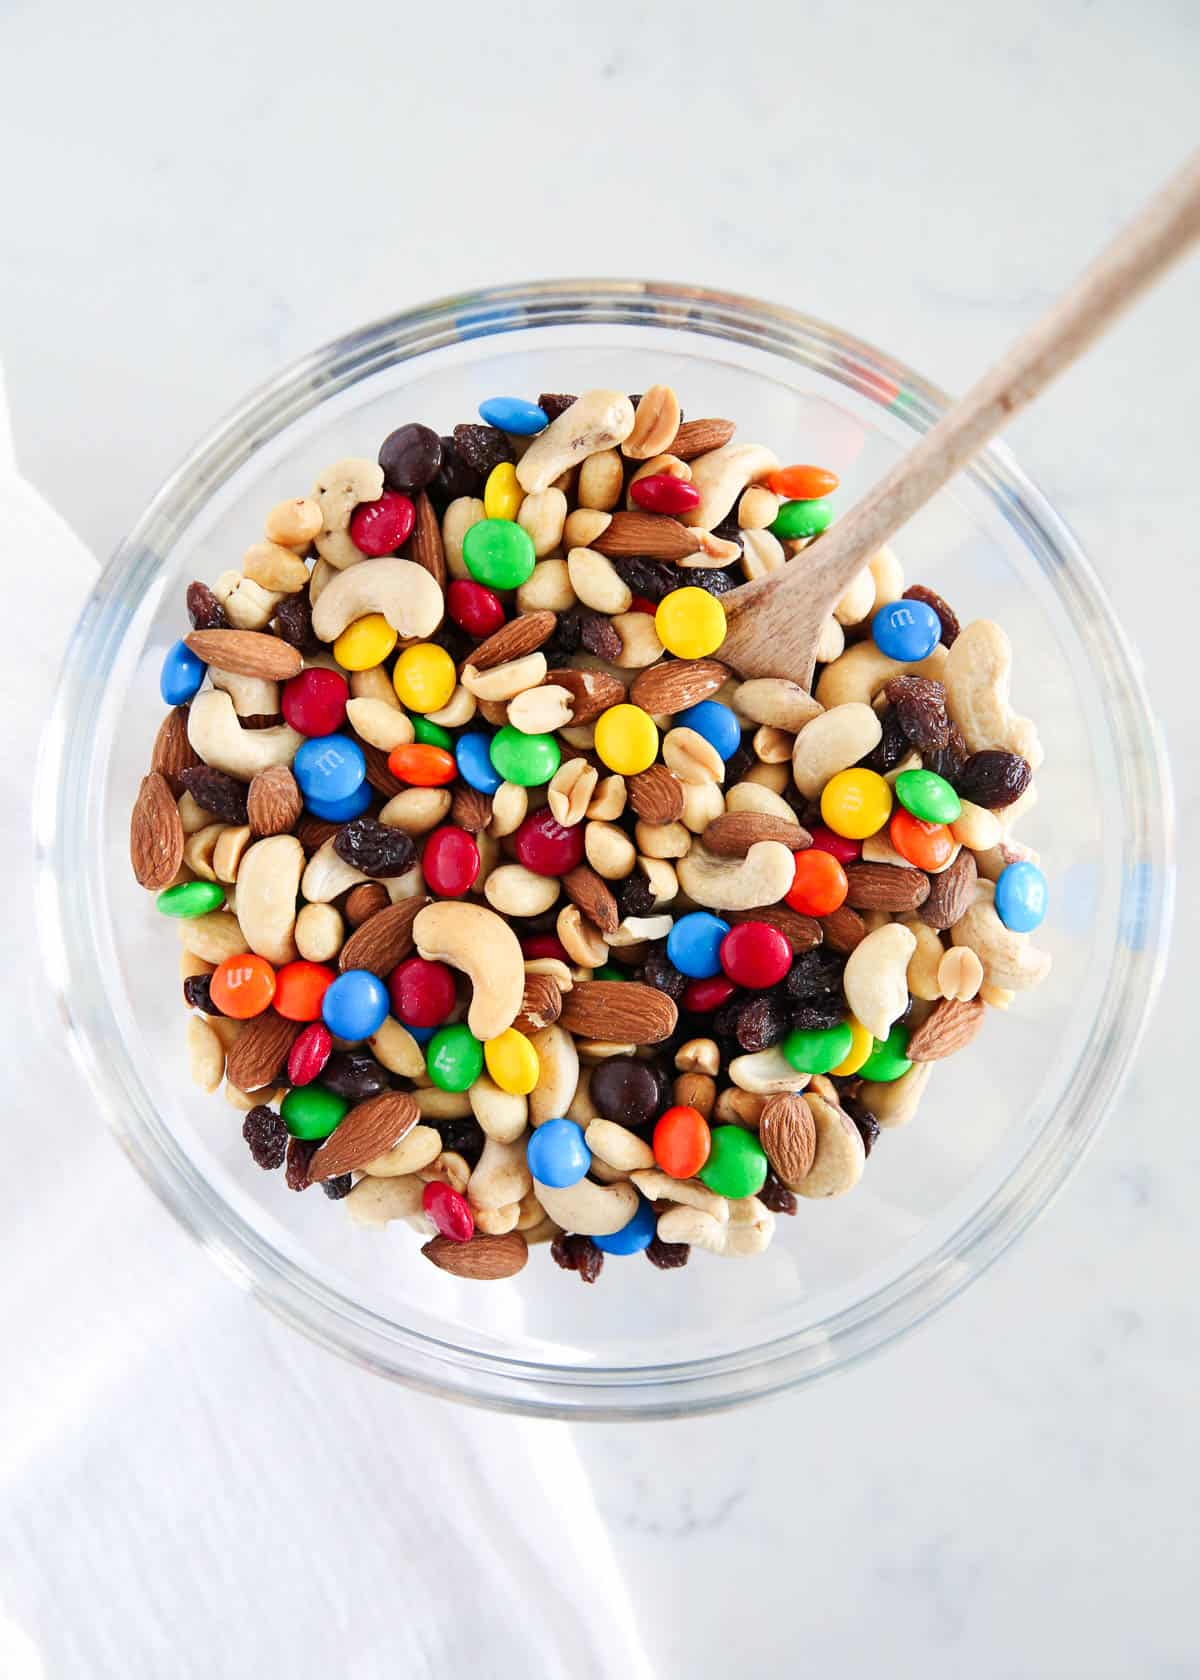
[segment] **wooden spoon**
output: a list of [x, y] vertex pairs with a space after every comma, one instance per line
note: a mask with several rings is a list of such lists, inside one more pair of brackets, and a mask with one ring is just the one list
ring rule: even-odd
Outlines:
[[810, 687], [819, 630], [868, 558], [985, 446], [1013, 414], [1030, 402], [1056, 375], [1073, 363], [1118, 315], [1200, 237], [1200, 156], [1198, 152], [1103, 252], [1074, 284], [943, 417], [857, 505], [785, 567], [722, 596], [729, 627], [718, 657], [744, 676], [784, 675]]

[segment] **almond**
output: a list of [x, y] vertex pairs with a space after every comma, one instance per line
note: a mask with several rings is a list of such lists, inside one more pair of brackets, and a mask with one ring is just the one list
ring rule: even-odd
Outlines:
[[415, 500], [415, 520], [410, 546], [410, 558], [426, 570], [444, 592], [446, 584], [446, 570], [444, 549], [438, 517], [426, 491], [422, 490]]
[[856, 862], [847, 865], [845, 871], [848, 883], [846, 903], [856, 909], [876, 909], [892, 912], [911, 913], [924, 903], [930, 892], [929, 877], [922, 870], [884, 863]]
[[735, 424], [727, 419], [703, 418], [682, 423], [673, 439], [670, 452], [678, 459], [688, 461], [731, 442], [736, 430]]
[[626, 782], [628, 800], [638, 818], [654, 827], [677, 821], [682, 816], [685, 800], [683, 785], [666, 765], [659, 763], [629, 777]]
[[252, 778], [247, 795], [247, 812], [252, 834], [257, 838], [289, 833], [300, 820], [303, 813], [303, 799], [291, 770], [286, 765], [278, 765], [259, 772]]
[[230, 1082], [241, 1090], [249, 1092], [274, 1083], [286, 1063], [291, 1046], [301, 1030], [300, 1024], [288, 1020], [270, 1009], [246, 1022], [228, 1054], [226, 1075]]
[[719, 690], [731, 675], [728, 667], [714, 659], [663, 661], [641, 672], [631, 687], [630, 699], [651, 715], [674, 714], [706, 699]]
[[184, 838], [182, 823], [176, 802], [165, 775], [152, 770], [142, 781], [131, 813], [130, 830], [130, 852], [132, 869], [138, 884], [150, 891], [160, 892], [170, 884], [178, 872], [183, 860]]
[[950, 865], [930, 879], [930, 893], [917, 911], [921, 920], [939, 932], [953, 926], [966, 912], [974, 901], [977, 873], [976, 856], [964, 846]]
[[905, 1055], [911, 1062], [930, 1062], [948, 1057], [968, 1044], [981, 1029], [987, 1007], [979, 997], [966, 1002], [949, 999], [941, 1000], [923, 1024], [911, 1035]]
[[669, 1037], [677, 1024], [678, 1012], [674, 1001], [664, 993], [640, 982], [606, 981], [581, 981], [564, 998], [560, 1024], [578, 1037], [610, 1042], [640, 1044], [659, 1043]]
[[256, 631], [234, 629], [192, 630], [184, 639], [187, 646], [205, 663], [233, 673], [275, 681], [284, 681], [298, 674], [303, 666], [303, 657], [298, 649], [274, 636]]
[[562, 1009], [562, 992], [551, 975], [527, 972], [520, 1011], [512, 1023], [516, 1030], [526, 1035], [536, 1032], [558, 1020]]
[[568, 897], [603, 934], [615, 934], [618, 928], [620, 917], [617, 900], [605, 881], [592, 869], [586, 865], [581, 865], [567, 872], [561, 879], [561, 884]]
[[198, 765], [201, 761], [191, 745], [187, 735], [188, 711], [187, 706], [177, 706], [167, 713], [159, 728], [152, 751], [150, 769], [164, 776], [176, 799], [184, 792], [184, 786], [179, 777], [181, 771]]
[[570, 668], [556, 668], [547, 672], [546, 683], [565, 687], [572, 695], [572, 724], [576, 726], [591, 722], [611, 706], [624, 702], [627, 692], [620, 680], [608, 672]]
[[638, 557], [668, 561], [678, 560], [698, 551], [701, 546], [699, 534], [669, 516], [639, 511], [615, 511], [605, 530], [592, 539], [592, 549], [608, 557]]
[[787, 1188], [793, 1189], [809, 1174], [815, 1157], [816, 1133], [812, 1112], [802, 1096], [793, 1093], [776, 1095], [769, 1098], [760, 1116], [759, 1127], [760, 1142], [776, 1175]]
[[359, 928], [375, 915], [380, 913], [389, 906], [387, 888], [379, 881], [361, 882], [347, 893], [344, 909], [345, 917], [352, 927]]
[[471, 651], [469, 662], [477, 671], [483, 671], [525, 656], [539, 649], [554, 632], [557, 622], [556, 614], [548, 610], [539, 610], [513, 618]]
[[795, 956], [822, 943], [821, 924], [811, 918], [793, 910], [784, 903], [741, 911], [723, 911], [723, 916], [731, 923], [756, 922], [766, 924], [781, 932], [788, 941]]
[[428, 901], [424, 895], [416, 895], [391, 905], [374, 915], [352, 934], [343, 947], [339, 957], [339, 969], [343, 972], [353, 969], [365, 969], [384, 979], [413, 948], [412, 927], [417, 914]]
[[312, 856], [324, 843], [335, 835], [341, 825], [324, 820], [306, 812], [301, 815], [296, 825], [295, 833], [304, 848], [307, 856]]
[[714, 819], [705, 830], [702, 837], [706, 849], [715, 855], [729, 857], [745, 857], [751, 846], [762, 840], [776, 840], [796, 852], [811, 846], [811, 834], [800, 825], [774, 815], [747, 811], [725, 813]]
[[464, 783], [456, 788], [453, 796], [450, 817], [451, 823], [473, 835], [485, 829], [492, 820], [493, 806], [492, 796]]
[[515, 1230], [501, 1235], [477, 1235], [464, 1244], [439, 1235], [423, 1245], [421, 1253], [438, 1268], [458, 1277], [475, 1281], [491, 1281], [509, 1278], [520, 1272], [526, 1264], [529, 1252], [523, 1233]]
[[850, 906], [843, 905], [839, 909], [820, 919], [819, 925], [824, 941], [832, 950], [841, 955], [849, 955], [866, 936], [867, 928], [861, 917]]
[[359, 1103], [350, 1110], [313, 1156], [309, 1166], [308, 1177], [310, 1182], [319, 1182], [359, 1168], [395, 1146], [420, 1120], [420, 1111], [413, 1096], [407, 1092], [388, 1091]]

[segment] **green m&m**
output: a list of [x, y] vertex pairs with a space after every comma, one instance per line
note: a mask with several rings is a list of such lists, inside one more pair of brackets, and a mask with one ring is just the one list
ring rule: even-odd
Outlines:
[[483, 1046], [464, 1023], [456, 1023], [439, 1029], [429, 1041], [426, 1050], [427, 1073], [436, 1087], [449, 1092], [467, 1091], [482, 1073], [484, 1062]]
[[288, 1090], [280, 1106], [280, 1112], [290, 1134], [294, 1137], [306, 1140], [324, 1139], [334, 1131], [351, 1106], [347, 1101], [316, 1083]]
[[943, 824], [954, 822], [960, 817], [962, 809], [959, 796], [947, 780], [934, 772], [923, 768], [901, 772], [895, 779], [894, 792], [901, 805], [913, 816], [924, 822]]
[[827, 1029], [795, 1029], [788, 1034], [782, 1045], [783, 1056], [799, 1073], [820, 1074], [828, 1072], [847, 1059], [850, 1054], [853, 1042], [853, 1032], [849, 1022], [844, 1022]]
[[756, 1137], [738, 1125], [722, 1125], [712, 1129], [709, 1156], [697, 1175], [704, 1184], [716, 1194], [732, 1199], [739, 1199], [757, 1194], [765, 1181], [768, 1165], [767, 1158]]
[[161, 913], [176, 918], [188, 918], [197, 917], [219, 909], [225, 902], [224, 888], [218, 883], [201, 880], [192, 880], [165, 889], [156, 896], [156, 907]]
[[435, 746], [448, 751], [454, 751], [454, 738], [448, 729], [431, 722], [422, 714], [412, 714], [411, 721], [416, 742]]
[[910, 1035], [908, 1029], [899, 1023], [895, 1023], [884, 1041], [875, 1040], [871, 1053], [858, 1070], [858, 1074], [862, 1079], [879, 1083], [891, 1082], [900, 1078], [912, 1065], [905, 1055]]
[[824, 531], [833, 517], [833, 511], [829, 502], [823, 498], [785, 501], [780, 507], [770, 529], [773, 534], [781, 540], [813, 537]]
[[555, 736], [547, 734], [525, 734], [509, 723], [500, 728], [490, 743], [490, 759], [494, 770], [508, 782], [525, 787], [540, 786], [550, 781], [558, 770], [561, 760], [561, 750]]
[[504, 590], [517, 588], [529, 579], [535, 564], [534, 542], [526, 530], [512, 520], [485, 518], [468, 529], [463, 541], [463, 560], [473, 580], [490, 588]]

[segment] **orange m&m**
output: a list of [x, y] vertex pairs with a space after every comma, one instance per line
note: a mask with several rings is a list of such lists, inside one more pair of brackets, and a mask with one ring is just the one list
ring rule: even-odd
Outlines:
[[814, 848], [795, 853], [793, 882], [786, 895], [787, 904], [802, 914], [815, 917], [830, 915], [844, 904], [848, 890], [848, 880], [841, 863], [831, 853]]
[[927, 822], [915, 817], [908, 810], [898, 806], [893, 813], [889, 825], [889, 836], [893, 847], [907, 862], [917, 868], [934, 871], [939, 870], [947, 864], [954, 852], [956, 843], [947, 825]]
[[276, 973], [264, 957], [253, 953], [243, 953], [225, 958], [211, 975], [210, 995], [217, 1008], [225, 1015], [238, 1020], [250, 1019], [262, 1013], [271, 1005], [276, 989]]
[[320, 1019], [323, 996], [337, 976], [333, 969], [325, 965], [306, 960], [297, 960], [284, 965], [277, 971], [274, 1000], [274, 1006], [278, 1014], [291, 1021], [308, 1023]]
[[840, 482], [838, 475], [830, 470], [810, 465], [791, 465], [772, 472], [768, 478], [769, 487], [777, 494], [787, 499], [802, 500], [811, 500], [824, 497], [836, 491]]
[[672, 1178], [685, 1179], [695, 1176], [708, 1159], [711, 1145], [711, 1134], [707, 1122], [698, 1110], [688, 1105], [676, 1105], [666, 1110], [657, 1121], [653, 1135], [652, 1146], [656, 1161], [662, 1170]]
[[414, 742], [395, 747], [388, 756], [388, 767], [392, 774], [401, 780], [416, 786], [444, 786], [453, 781], [458, 773], [454, 755], [446, 749], [428, 743]]

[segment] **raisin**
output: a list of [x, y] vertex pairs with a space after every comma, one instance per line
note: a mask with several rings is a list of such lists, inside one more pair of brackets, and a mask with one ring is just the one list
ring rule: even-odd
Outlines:
[[332, 1200], [339, 1200], [348, 1195], [353, 1186], [353, 1178], [349, 1172], [332, 1178], [326, 1179], [321, 1182], [321, 1187], [325, 1195]]
[[564, 393], [541, 393], [537, 399], [537, 406], [541, 408], [548, 418], [552, 422], [568, 409], [577, 400], [575, 395]]
[[744, 778], [757, 761], [752, 748], [743, 742], [725, 763], [725, 785], [728, 789]]
[[427, 487], [427, 492], [435, 506], [443, 509], [450, 502], [459, 498], [477, 496], [482, 488], [483, 476], [466, 462], [451, 437], [443, 436], [441, 440], [441, 465]]
[[[727, 568], [690, 568], [686, 574], [686, 583], [695, 585], [718, 597], [725, 595], [741, 585], [746, 580], [738, 572]], [[675, 587], [683, 587], [682, 582]]]
[[790, 1020], [791, 1027], [797, 1030], [810, 1031], [824, 1031], [840, 1025], [845, 1020], [846, 1010], [841, 997], [831, 996], [827, 999], [808, 1000], [793, 1009]]
[[785, 983], [788, 995], [798, 1002], [808, 1002], [832, 993], [841, 996], [845, 957], [823, 946], [818, 946], [797, 956]]
[[871, 752], [858, 761], [860, 767], [885, 775], [899, 763], [909, 749], [909, 742], [899, 721], [895, 707], [888, 706], [880, 717], [882, 732], [880, 741]]
[[779, 993], [753, 997], [741, 1003], [738, 1009], [735, 1031], [737, 1042], [744, 1051], [752, 1053], [768, 1049], [781, 1042], [787, 1034], [791, 1023], [792, 1005]]
[[183, 982], [183, 993], [185, 1001], [191, 1008], [200, 1010], [206, 1014], [219, 1015], [223, 1013], [215, 1004], [211, 997], [211, 974], [201, 974], [187, 977]]
[[305, 591], [284, 597], [278, 604], [274, 616], [274, 621], [282, 640], [300, 650], [308, 649], [313, 640], [311, 625], [311, 605]]
[[477, 1120], [472, 1116], [437, 1119], [428, 1119], [423, 1123], [433, 1125], [441, 1137], [443, 1151], [456, 1153], [462, 1156], [472, 1170], [478, 1162], [484, 1147], [485, 1137]]
[[234, 826], [241, 826], [247, 823], [247, 786], [224, 772], [204, 764], [186, 767], [179, 772], [179, 778], [196, 803], [222, 822]]
[[562, 664], [578, 651], [581, 643], [582, 624], [580, 610], [573, 608], [557, 615], [556, 629], [541, 649], [550, 667]]
[[385, 825], [369, 817], [360, 817], [342, 825], [334, 836], [333, 849], [341, 860], [373, 878], [387, 878], [405, 875], [417, 858], [414, 842], [404, 830]]
[[673, 966], [665, 953], [665, 945], [648, 953], [640, 977], [643, 983], [659, 989], [678, 1003], [687, 989], [688, 977]]
[[249, 1110], [243, 1123], [242, 1133], [255, 1163], [264, 1170], [276, 1170], [283, 1164], [288, 1146], [287, 1128], [281, 1116], [266, 1105], [258, 1105]]
[[453, 441], [460, 457], [471, 470], [485, 477], [498, 465], [512, 460], [512, 448], [506, 435], [496, 428], [483, 424], [462, 424], [454, 428]]
[[794, 1216], [797, 1209], [796, 1196], [783, 1185], [772, 1170], [768, 1169], [766, 1179], [757, 1194], [758, 1198], [768, 1210], [774, 1213]]
[[855, 1125], [862, 1139], [865, 1155], [869, 1156], [874, 1145], [880, 1134], [881, 1128], [876, 1116], [856, 1099], [843, 1096], [842, 1101], [843, 1109]]
[[892, 679], [886, 686], [885, 691], [899, 726], [908, 742], [922, 754], [945, 748], [950, 737], [950, 720], [947, 712], [944, 686], [939, 681], [907, 675], [902, 675]]
[[472, 653], [481, 638], [473, 637], [447, 617], [442, 623], [427, 639], [431, 644], [443, 648], [458, 666], [464, 663]]
[[551, 1243], [551, 1255], [557, 1265], [566, 1270], [577, 1272], [583, 1282], [593, 1284], [603, 1268], [604, 1254], [588, 1236], [576, 1234], [562, 1234]]
[[294, 1191], [302, 1191], [309, 1186], [308, 1172], [312, 1157], [318, 1146], [319, 1140], [305, 1140], [293, 1137], [287, 1142], [286, 1165], [286, 1183], [288, 1188]]
[[588, 609], [581, 616], [581, 641], [583, 648], [597, 657], [613, 663], [621, 656], [623, 644], [620, 635], [608, 616]]
[[646, 877], [639, 875], [632, 875], [620, 884], [617, 896], [620, 918], [633, 917], [644, 917], [650, 915], [655, 902], [655, 895]]
[[338, 1096], [352, 1103], [360, 1102], [390, 1089], [392, 1084], [386, 1071], [368, 1051], [358, 1049], [347, 1051], [336, 1051], [330, 1055], [320, 1076], [321, 1084]]
[[[1000, 750], [989, 749], [972, 754], [958, 772], [955, 785], [961, 797], [987, 809], [1003, 808], [1015, 802], [1028, 788], [1033, 772], [1027, 760], [1017, 754]], [[183, 771], [184, 779], [190, 772]]]
[[186, 594], [186, 608], [192, 627], [198, 630], [220, 629], [228, 627], [228, 619], [224, 608], [207, 585], [197, 579], [189, 585]]
[[946, 745], [923, 755], [924, 767], [943, 777], [953, 785], [957, 785], [957, 778], [970, 753], [958, 726], [951, 721]]
[[904, 591], [903, 598], [920, 601], [932, 608], [939, 620], [941, 627], [939, 640], [948, 648], [952, 646], [960, 631], [960, 624], [954, 612], [939, 594], [923, 585], [917, 584], [909, 587]]
[[662, 1270], [677, 1269], [687, 1265], [690, 1255], [690, 1245], [683, 1243], [667, 1243], [655, 1236], [644, 1251], [649, 1262], [657, 1268]]
[[610, 562], [620, 578], [632, 592], [657, 605], [666, 595], [679, 586], [679, 574], [677, 568], [640, 557], [614, 557]]

